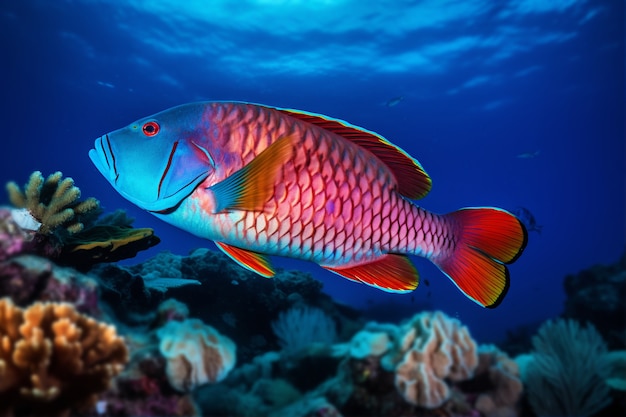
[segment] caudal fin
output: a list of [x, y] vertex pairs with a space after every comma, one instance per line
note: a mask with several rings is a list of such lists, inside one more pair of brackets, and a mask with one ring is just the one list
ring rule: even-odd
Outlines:
[[509, 287], [509, 272], [505, 265], [514, 262], [521, 254], [527, 243], [527, 231], [521, 222], [513, 215], [503, 210], [495, 208], [465, 208], [446, 215], [453, 225], [456, 242], [455, 249], [449, 253], [435, 257], [431, 260], [451, 279], [464, 294], [477, 303], [488, 308], [495, 307], [501, 302]]

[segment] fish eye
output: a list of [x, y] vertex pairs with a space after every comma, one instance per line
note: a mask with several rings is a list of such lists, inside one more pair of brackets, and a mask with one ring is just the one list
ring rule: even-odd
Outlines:
[[159, 132], [160, 128], [160, 127], [158, 123], [154, 121], [150, 121], [150, 122], [145, 123], [142, 128], [143, 133], [147, 136], [149, 137], [154, 136]]

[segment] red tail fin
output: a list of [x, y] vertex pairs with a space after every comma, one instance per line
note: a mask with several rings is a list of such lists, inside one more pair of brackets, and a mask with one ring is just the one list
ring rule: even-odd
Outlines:
[[527, 242], [527, 233], [525, 228], [517, 218], [506, 211], [495, 208], [466, 208], [446, 215], [454, 224], [454, 232], [456, 236], [456, 245], [454, 250], [446, 256], [439, 256], [432, 259], [435, 264], [456, 284], [458, 288], [470, 298], [482, 306], [490, 308], [496, 307], [500, 303], [509, 288], [509, 274], [505, 264], [514, 262], [521, 254]]

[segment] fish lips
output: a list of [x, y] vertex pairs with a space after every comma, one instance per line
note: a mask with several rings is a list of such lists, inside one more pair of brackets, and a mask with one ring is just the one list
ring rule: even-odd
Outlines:
[[114, 188], [119, 193], [125, 198], [134, 204], [148, 211], [158, 213], [166, 213], [176, 209], [184, 199], [192, 193], [198, 185], [204, 181], [208, 174], [198, 176], [184, 186], [169, 195], [161, 197], [151, 201], [136, 197], [132, 193], [128, 193], [119, 183], [120, 174], [115, 156], [108, 135], [105, 135], [95, 140], [94, 148], [89, 151], [89, 157], [98, 170]]
[[115, 187], [115, 183], [119, 175], [112, 152], [109, 140], [107, 134], [95, 140], [94, 149], [89, 150], [89, 156], [92, 162], [103, 176]]

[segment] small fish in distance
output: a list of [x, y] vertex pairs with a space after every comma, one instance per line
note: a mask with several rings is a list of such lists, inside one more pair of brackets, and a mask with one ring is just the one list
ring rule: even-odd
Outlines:
[[197, 102], [174, 107], [99, 137], [89, 155], [96, 167], [122, 196], [161, 219], [193, 234], [214, 241], [220, 249], [241, 265], [266, 277], [275, 275], [268, 255], [277, 255], [311, 261], [348, 279], [374, 286], [389, 292], [407, 292], [415, 289], [419, 281], [418, 273], [407, 255], [423, 256], [436, 264], [466, 296], [484, 307], [498, 306], [509, 286], [509, 274], [506, 265], [516, 260], [526, 245], [527, 235], [523, 224], [507, 211], [496, 208], [467, 208], [443, 215], [431, 213], [411, 201], [425, 196], [431, 188], [431, 180], [417, 160], [379, 135], [341, 120], [307, 112], [239, 102]]
[[528, 209], [524, 207], [519, 206], [511, 212], [524, 224], [528, 232], [536, 232], [541, 235], [542, 228], [543, 226], [538, 224], [532, 212]]
[[535, 150], [537, 151], [521, 153], [517, 155], [516, 154], [517, 158], [522, 159], [531, 159], [535, 158], [540, 154], [540, 150]]
[[404, 96], [396, 96], [398, 97], [394, 97], [386, 101], [384, 104], [387, 107], [394, 107], [404, 100]]

